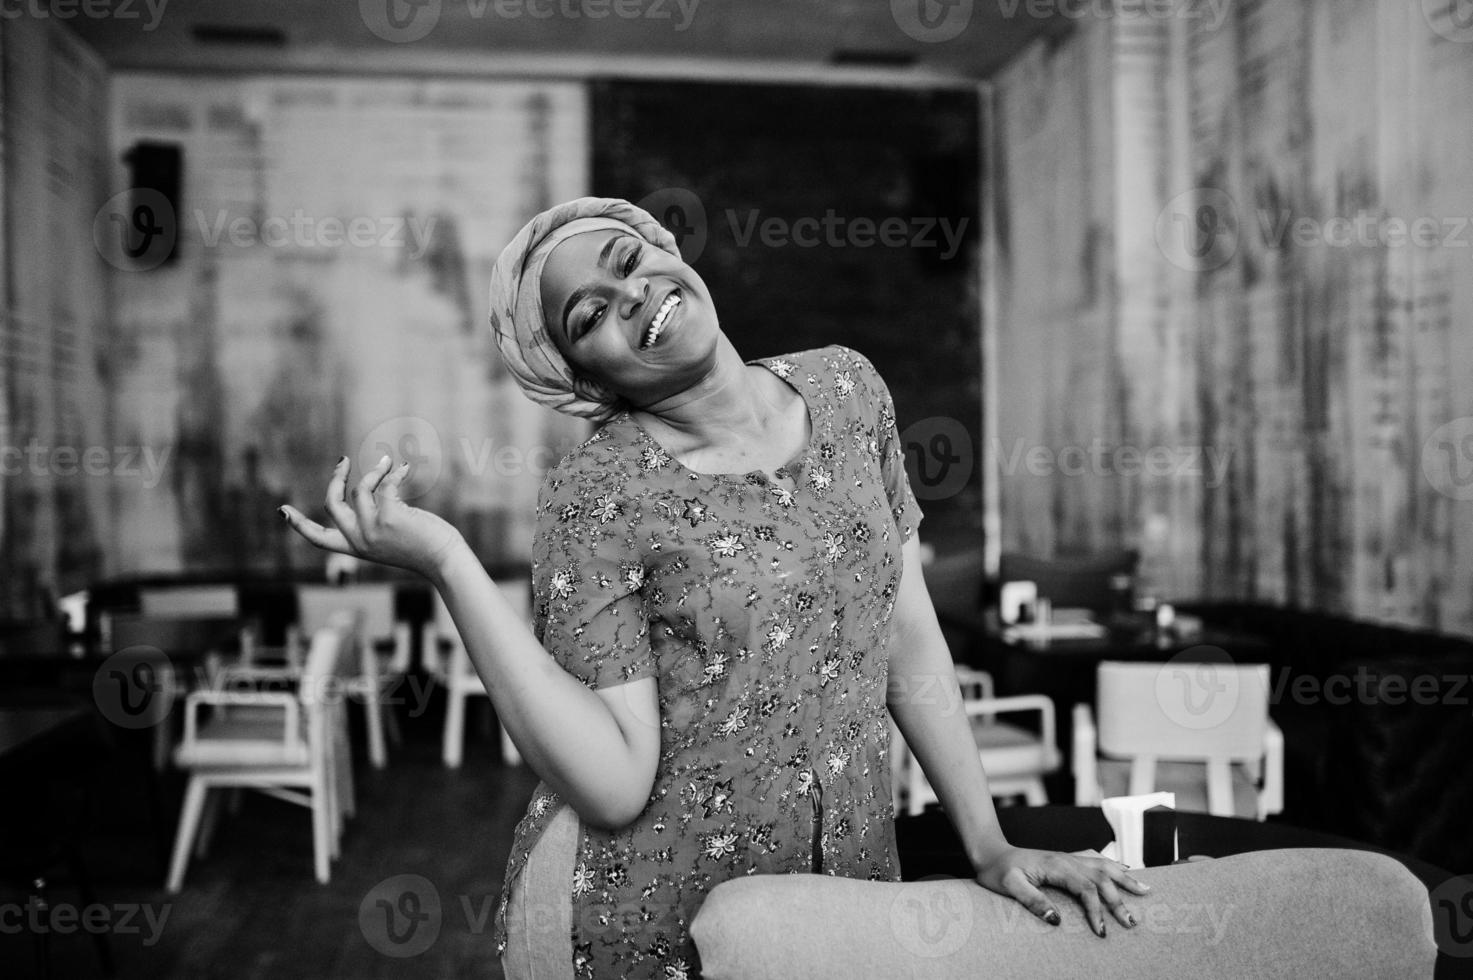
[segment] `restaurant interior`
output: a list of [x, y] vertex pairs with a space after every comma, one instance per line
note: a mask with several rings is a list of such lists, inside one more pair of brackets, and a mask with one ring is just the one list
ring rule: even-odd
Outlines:
[[[1018, 846], [1108, 853], [1136, 868], [1298, 847], [1388, 854], [1426, 890], [1405, 943], [1435, 948], [1438, 977], [1473, 966], [1473, 52], [1469, 0], [409, 0], [0, 0], [0, 829], [0, 977], [500, 977], [492, 927], [515, 829], [540, 781], [495, 709], [444, 600], [422, 575], [317, 549], [281, 521], [282, 503], [318, 520], [336, 459], [363, 473], [385, 455], [410, 463], [403, 498], [451, 522], [529, 626], [547, 611], [531, 585], [539, 493], [547, 472], [595, 428], [525, 398], [488, 329], [487, 293], [498, 253], [533, 214], [585, 194], [635, 201], [668, 228], [721, 307], [721, 327], [746, 359], [841, 345], [866, 355], [887, 384], [919, 524], [925, 582], [957, 670], [936, 696], [960, 696], [1007, 838]], [[960, 838], [895, 725], [886, 751], [901, 873], [906, 883], [971, 876]], [[930, 695], [894, 676], [890, 698]]]

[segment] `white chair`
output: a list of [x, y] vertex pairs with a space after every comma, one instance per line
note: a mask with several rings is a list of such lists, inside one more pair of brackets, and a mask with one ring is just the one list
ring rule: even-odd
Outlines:
[[[992, 678], [985, 672], [958, 665], [957, 678], [962, 696], [962, 707], [968, 717], [992, 796], [999, 798], [1023, 797], [1029, 805], [1045, 805], [1048, 801], [1042, 777], [1057, 771], [1061, 764], [1056, 737], [1055, 707], [1051, 699], [1042, 694], [995, 697]], [[938, 802], [935, 792], [892, 718], [891, 725], [893, 802], [896, 813], [920, 814], [928, 803]], [[997, 720], [997, 715], [1038, 712], [1039, 733]]]
[[1268, 716], [1269, 671], [1267, 665], [1232, 665], [1205, 663], [1138, 663], [1104, 662], [1098, 668], [1098, 726], [1088, 705], [1075, 705], [1073, 717], [1073, 766], [1077, 805], [1098, 805], [1105, 797], [1174, 791], [1177, 809], [1262, 819], [1283, 809], [1283, 735]]
[[[337, 855], [343, 820], [342, 773], [352, 765], [347, 754], [340, 685], [342, 654], [353, 643], [351, 619], [343, 617], [313, 635], [297, 692], [211, 689], [192, 692], [185, 701], [185, 734], [175, 753], [176, 766], [190, 771], [167, 882], [169, 893], [180, 891], [191, 851], [204, 855], [219, 805], [210, 790], [248, 788], [311, 809], [316, 880], [328, 883], [331, 859]], [[202, 724], [200, 719], [201, 706], [210, 706], [214, 713]]]
[[[232, 643], [245, 641], [245, 634], [236, 618], [227, 615], [182, 613], [152, 615], [140, 613], [117, 613], [105, 611], [99, 614], [99, 627], [105, 648], [113, 652], [132, 651], [138, 663], [146, 663], [153, 672], [155, 695], [166, 708], [194, 686], [208, 685], [227, 661], [226, 651]], [[153, 764], [156, 771], [162, 771], [167, 764], [175, 726], [173, 713], [170, 709], [153, 726]]]
[[[394, 586], [388, 583], [338, 585], [301, 585], [297, 586], [298, 621], [290, 631], [288, 649], [299, 648], [302, 632], [310, 634], [328, 623], [335, 613], [346, 611], [359, 616], [357, 640], [358, 668], [349, 685], [349, 692], [363, 702], [369, 743], [369, 758], [375, 768], [384, 768], [387, 761], [386, 735], [397, 745], [401, 740], [396, 716], [390, 702], [390, 694], [401, 684], [411, 665], [411, 634], [409, 624], [394, 620]], [[379, 654], [378, 647], [384, 640], [392, 643], [392, 650], [386, 654]]]
[[[462, 764], [467, 698], [489, 696], [484, 684], [472, 665], [464, 644], [441, 597], [437, 591], [434, 596], [434, 615], [424, 628], [421, 649], [424, 668], [445, 690], [448, 699], [442, 744], [442, 757], [446, 767], [457, 768]], [[531, 622], [531, 604], [530, 583], [524, 579], [497, 581], [497, 586], [513, 606], [522, 611], [527, 622]], [[508, 764], [521, 764], [521, 758], [504, 727], [499, 727], [499, 738], [503, 760]]]

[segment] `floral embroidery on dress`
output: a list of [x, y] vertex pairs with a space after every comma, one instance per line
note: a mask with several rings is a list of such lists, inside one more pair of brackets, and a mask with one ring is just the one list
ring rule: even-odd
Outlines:
[[[560, 665], [591, 688], [655, 677], [661, 724], [660, 758], [649, 801], [638, 818], [616, 831], [582, 824], [568, 894], [573, 910], [569, 951], [577, 977], [699, 980], [699, 960], [687, 928], [711, 887], [747, 874], [815, 871], [877, 881], [897, 879], [889, 780], [886, 644], [903, 562], [900, 550], [921, 517], [907, 481], [889, 393], [871, 364], [851, 349], [830, 347], [758, 362], [802, 395], [813, 427], [800, 455], [773, 473], [703, 474], [687, 470], [627, 414], [615, 417], [549, 473], [539, 498], [533, 574], [536, 633]], [[496, 923], [497, 949], [505, 949], [507, 898], [531, 850], [563, 801], [540, 785], [516, 833]]]

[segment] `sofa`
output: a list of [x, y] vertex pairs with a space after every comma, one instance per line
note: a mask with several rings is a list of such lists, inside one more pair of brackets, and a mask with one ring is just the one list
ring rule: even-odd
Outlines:
[[1145, 977], [1193, 977], [1199, 980], [1343, 980], [1433, 977], [1438, 954], [1426, 887], [1399, 862], [1384, 855], [1338, 848], [1265, 851], [1135, 872], [1152, 892], [1126, 900], [1138, 923], [1129, 930], [1113, 922], [1102, 939], [1087, 926], [1080, 904], [1054, 893], [1061, 924], [1048, 926], [1016, 903], [963, 878], [892, 883], [813, 875], [755, 875], [724, 882], [711, 891], [691, 926], [707, 980], [853, 980], [867, 978], [1057, 980], [1064, 977], [1129, 980]]

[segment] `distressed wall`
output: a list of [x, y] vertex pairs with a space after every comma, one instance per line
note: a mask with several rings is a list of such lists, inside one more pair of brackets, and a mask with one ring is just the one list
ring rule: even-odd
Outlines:
[[6, 18], [0, 28], [0, 229], [0, 492], [0, 619], [30, 617], [48, 612], [53, 597], [80, 588], [103, 570], [111, 526], [108, 492], [120, 469], [125, 480], [130, 457], [112, 442], [97, 354], [106, 341], [106, 268], [92, 244], [93, 217], [106, 195], [106, 121], [107, 75], [99, 59], [54, 19]]
[[489, 270], [501, 248], [529, 216], [554, 202], [587, 192], [586, 99], [580, 84], [293, 77], [224, 78], [123, 73], [114, 80], [112, 132], [118, 157], [113, 187], [123, 191], [131, 178], [120, 157], [140, 140], [175, 145], [183, 152], [184, 180], [176, 218], [178, 257], [116, 255], [116, 342], [108, 353], [114, 415], [125, 439], [150, 448], [163, 462], [156, 485], [125, 487], [118, 496], [118, 553], [128, 570], [320, 568], [321, 554], [285, 531], [273, 508], [284, 500], [320, 516], [322, 492], [335, 459], [347, 452], [359, 474], [386, 452], [417, 464], [406, 495], [457, 524], [486, 562], [521, 561], [530, 555], [531, 513], [542, 474], [558, 453], [581, 439], [586, 426], [529, 403], [500, 365], [484, 316]]
[[1456, 8], [1394, 0], [1239, 0], [1233, 4], [1180, 3], [1167, 18], [1088, 19], [1058, 48], [1035, 47], [1005, 71], [997, 86], [1000, 162], [999, 460], [1004, 548], [1042, 553], [1125, 544], [1143, 549], [1143, 587], [1164, 595], [1254, 599], [1473, 634], [1473, 204], [1467, 160], [1473, 159], [1473, 33], [1451, 19]]

